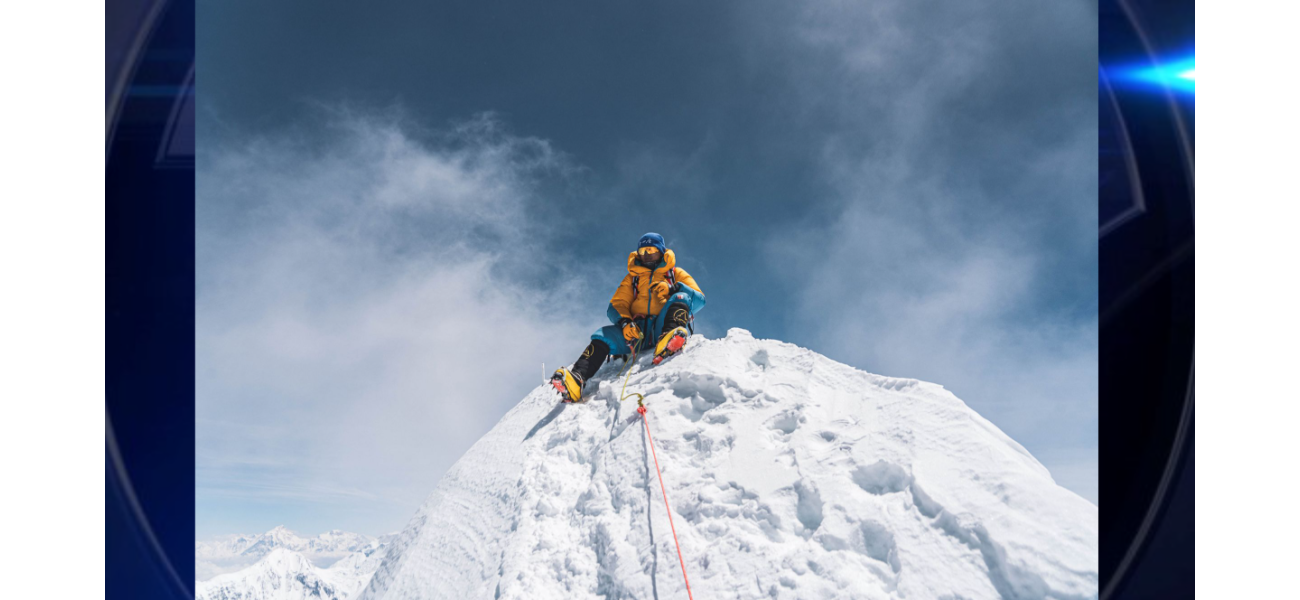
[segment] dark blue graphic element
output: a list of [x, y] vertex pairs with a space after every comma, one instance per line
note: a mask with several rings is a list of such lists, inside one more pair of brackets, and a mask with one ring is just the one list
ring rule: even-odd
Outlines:
[[1100, 5], [1099, 153], [1100, 458], [1100, 567], [1103, 599], [1140, 598], [1189, 598], [1194, 596], [1194, 522], [1193, 471], [1194, 374], [1193, 365], [1194, 315], [1194, 64], [1189, 57], [1194, 35], [1193, 3], [1104, 0]]
[[194, 5], [185, 1], [114, 1], [107, 4], [106, 61], [106, 422], [106, 598], [139, 600], [193, 598], [194, 584], [194, 154]]

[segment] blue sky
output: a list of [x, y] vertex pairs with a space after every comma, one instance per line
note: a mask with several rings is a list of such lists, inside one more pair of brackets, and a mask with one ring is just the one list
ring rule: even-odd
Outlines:
[[1097, 117], [1095, 9], [1089, 3], [771, 2], [490, 3], [201, 2], [199, 7], [198, 234], [197, 534], [252, 532], [283, 524], [308, 534], [336, 528], [375, 533], [399, 529], [449, 466], [550, 368], [574, 359], [596, 326], [639, 235], [660, 232], [710, 298], [698, 330], [711, 338], [734, 326], [807, 347], [867, 371], [942, 383], [1034, 453], [1061, 483], [1096, 502]]

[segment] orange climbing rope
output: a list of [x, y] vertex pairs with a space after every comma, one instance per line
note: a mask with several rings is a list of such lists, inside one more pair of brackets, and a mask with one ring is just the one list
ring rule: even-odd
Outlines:
[[693, 600], [693, 596], [690, 589], [687, 575], [679, 543], [676, 535], [669, 503], [658, 462], [648, 424], [648, 419], [646, 418], [647, 410], [642, 401], [638, 398], [638, 407], [637, 412], [641, 414], [647, 437], [651, 450], [665, 503], [665, 509], [667, 510], [675, 546], [679, 559], [689, 599]]
[[647, 409], [644, 404], [644, 396], [639, 393], [626, 394], [626, 387], [632, 373], [630, 367], [636, 361], [636, 344], [631, 347], [631, 360], [625, 362], [623, 369], [619, 372], [619, 377], [626, 371], [623, 387], [620, 393], [620, 402], [629, 398], [636, 397], [638, 406], [637, 411], [641, 416], [654, 460], [656, 470], [665, 502], [665, 508], [668, 514], [675, 547], [678, 555], [689, 600], [694, 600], [691, 592], [682, 554], [676, 534], [668, 499], [653, 444], [653, 440], [648, 426]]

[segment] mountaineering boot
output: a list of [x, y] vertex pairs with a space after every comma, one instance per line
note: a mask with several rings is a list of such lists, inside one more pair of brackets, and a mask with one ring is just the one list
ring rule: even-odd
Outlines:
[[586, 381], [597, 372], [611, 349], [603, 340], [593, 339], [585, 349], [581, 356], [575, 362], [571, 370], [562, 368], [557, 370], [551, 380], [552, 384], [568, 402], [578, 402], [581, 398], [582, 389]]
[[585, 382], [580, 376], [565, 368], [560, 368], [552, 375], [551, 382], [552, 386], [561, 394], [564, 402], [577, 402], [581, 400], [583, 386]]
[[689, 336], [689, 332], [686, 327], [678, 326], [673, 329], [663, 334], [657, 344], [653, 361], [654, 366], [660, 364], [663, 359], [680, 351], [684, 346]]

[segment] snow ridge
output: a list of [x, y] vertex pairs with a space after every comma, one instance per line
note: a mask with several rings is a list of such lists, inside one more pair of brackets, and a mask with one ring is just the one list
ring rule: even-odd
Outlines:
[[[732, 329], [723, 340], [693, 336], [685, 351], [652, 369], [646, 357], [633, 366], [628, 390], [643, 393], [693, 590], [699, 598], [1097, 598], [1097, 506], [1058, 485], [1026, 450], [939, 385], [864, 373], [799, 347]], [[633, 402], [618, 402], [617, 362], [593, 376], [585, 405], [561, 405], [545, 384], [529, 394], [455, 464], [398, 537], [360, 597], [368, 600], [463, 599], [680, 598], [685, 592], [644, 434]]]

